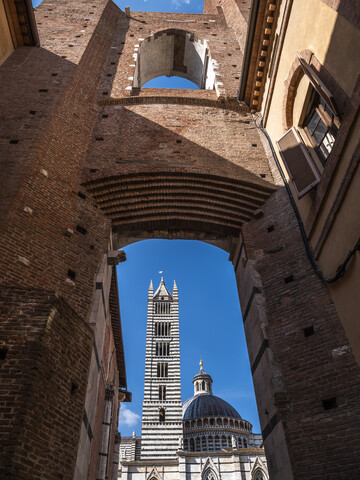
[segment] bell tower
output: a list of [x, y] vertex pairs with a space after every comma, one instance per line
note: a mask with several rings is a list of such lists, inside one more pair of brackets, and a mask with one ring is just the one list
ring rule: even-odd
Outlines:
[[142, 424], [141, 459], [152, 458], [158, 459], [162, 458], [167, 459], [175, 458], [179, 442], [179, 438], [182, 434], [182, 411], [180, 373], [179, 324], [178, 291], [175, 281], [172, 294], [168, 290], [162, 277], [159, 286], [155, 292], [151, 281], [148, 293], [146, 351], [144, 392]]

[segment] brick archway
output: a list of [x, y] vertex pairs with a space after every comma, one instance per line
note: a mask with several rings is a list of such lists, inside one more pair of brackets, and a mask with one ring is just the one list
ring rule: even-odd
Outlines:
[[[329, 385], [341, 385], [341, 370], [339, 362], [345, 367], [350, 360], [355, 368], [354, 359], [334, 355], [329, 361], [328, 351], [334, 352], [348, 343], [327, 289], [316, 277], [306, 256], [296, 220], [283, 187], [269, 193], [250, 218], [240, 221], [229, 206], [228, 189], [233, 180], [225, 177], [207, 177], [189, 172], [181, 175], [182, 185], [175, 172], [145, 173], [136, 175], [119, 178], [100, 178], [87, 184], [88, 192], [93, 195], [100, 208], [107, 209], [112, 203], [114, 210], [106, 215], [113, 216], [113, 238], [115, 246], [149, 238], [192, 238], [215, 244], [228, 251], [235, 270], [252, 375], [255, 389], [262, 432], [271, 471], [276, 472], [273, 465], [281, 461], [284, 478], [296, 478], [296, 471], [310, 472], [319, 455], [325, 455], [333, 448], [330, 441], [316, 448], [313, 456], [308, 453], [308, 444], [322, 423], [327, 424], [329, 417], [341, 419], [341, 410], [325, 411], [322, 402], [333, 395]], [[120, 224], [118, 212], [130, 203], [136, 203], [139, 212], [127, 217], [123, 216]], [[233, 225], [226, 225], [224, 214], [220, 223], [214, 206], [219, 204], [226, 209]], [[305, 426], [300, 420], [307, 416], [315, 417], [318, 422], [308, 422]], [[297, 466], [299, 452], [303, 452], [307, 463]], [[211, 190], [201, 199], [206, 182], [211, 183]], [[187, 195], [190, 201], [197, 210], [186, 210]], [[234, 190], [241, 190], [245, 186], [238, 180]], [[311, 369], [299, 369], [299, 362], [303, 365], [312, 365]], [[318, 335], [308, 337], [309, 328]], [[128, 203], [124, 203], [124, 191], [128, 196]], [[314, 354], [317, 359], [317, 367], [313, 366]], [[148, 196], [143, 193], [142, 188], [148, 188]], [[348, 395], [345, 387], [340, 395]], [[202, 201], [204, 210], [200, 212], [200, 205]], [[232, 206], [237, 210], [236, 199]], [[189, 196], [191, 184], [194, 188]], [[318, 386], [314, 393], [314, 382]], [[304, 396], [310, 400], [304, 402]], [[170, 207], [173, 201], [176, 206]]]
[[[206, 40], [198, 38], [196, 34], [187, 30], [172, 28], [159, 30], [142, 40], [138, 47], [137, 52], [136, 65], [134, 77], [134, 88], [140, 87], [150, 80], [160, 76], [179, 76], [190, 80], [200, 88], [214, 89], [214, 74]], [[208, 70], [212, 71], [211, 79], [206, 83], [206, 78]]]

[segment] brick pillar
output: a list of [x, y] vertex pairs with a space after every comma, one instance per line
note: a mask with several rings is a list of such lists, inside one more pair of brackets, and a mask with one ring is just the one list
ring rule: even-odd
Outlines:
[[284, 189], [279, 189], [264, 205], [258, 217], [244, 226], [233, 260], [237, 280], [250, 361], [266, 455], [271, 479], [275, 480], [336, 478], [345, 480], [352, 477], [354, 471], [360, 471], [360, 456], [353, 439], [359, 436], [360, 426], [359, 418], [360, 373], [333, 304], [327, 287], [315, 274], [306, 255], [296, 220]]

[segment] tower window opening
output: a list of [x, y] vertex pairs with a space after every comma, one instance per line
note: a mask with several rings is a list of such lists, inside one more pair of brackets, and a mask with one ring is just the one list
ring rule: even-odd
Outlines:
[[157, 363], [157, 377], [160, 378], [164, 378], [168, 377], [168, 363], [163, 362], [161, 363]]
[[163, 408], [162, 407], [159, 411], [159, 421], [160, 423], [164, 423], [165, 421], [165, 409]]
[[166, 314], [170, 314], [170, 303], [168, 302], [156, 302], [155, 305], [155, 314], [166, 315]]
[[155, 336], [170, 336], [171, 328], [171, 323], [169, 322], [155, 322]]
[[167, 341], [166, 343], [162, 342], [157, 342], [156, 345], [156, 356], [169, 356], [170, 352], [170, 345]]
[[164, 385], [160, 385], [159, 388], [159, 400], [166, 400], [166, 386]]

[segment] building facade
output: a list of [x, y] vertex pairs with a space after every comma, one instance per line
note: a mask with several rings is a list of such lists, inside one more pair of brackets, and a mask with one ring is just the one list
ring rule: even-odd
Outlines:
[[242, 418], [232, 406], [212, 393], [212, 377], [205, 372], [201, 360], [199, 373], [193, 378], [194, 396], [181, 404], [178, 289], [175, 282], [171, 295], [162, 278], [159, 286], [155, 292], [151, 281], [148, 297], [145, 373], [142, 430], [141, 436], [123, 437], [120, 446], [120, 458], [119, 479], [124, 480], [263, 480], [269, 479], [261, 434], [253, 434], [251, 424]]

